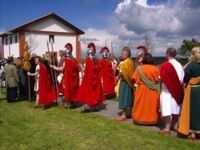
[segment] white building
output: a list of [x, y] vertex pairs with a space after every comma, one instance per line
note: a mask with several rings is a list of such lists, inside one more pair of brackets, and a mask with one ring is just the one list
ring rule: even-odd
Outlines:
[[[13, 55], [15, 57], [23, 56], [25, 50], [24, 47], [25, 42], [27, 42], [30, 48], [31, 52], [36, 53], [36, 54], [41, 56], [43, 54], [48, 51], [47, 44], [47, 42], [53, 41], [53, 48], [56, 53], [59, 50], [64, 49], [65, 44], [69, 42], [70, 43], [72, 44], [73, 48], [73, 54], [76, 58], [80, 58], [81, 54], [81, 51], [79, 37], [82, 34], [84, 34], [84, 32], [65, 20], [54, 13], [51, 13], [47, 15], [32, 21], [20, 26], [15, 28], [0, 35], [0, 36], [2, 40], [2, 58], [6, 58]], [[50, 51], [52, 51], [52, 48], [50, 43], [49, 46]]]

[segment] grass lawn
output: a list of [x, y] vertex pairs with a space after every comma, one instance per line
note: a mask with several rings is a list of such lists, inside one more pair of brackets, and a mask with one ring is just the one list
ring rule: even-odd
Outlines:
[[90, 114], [83, 114], [78, 110], [74, 110], [60, 109], [56, 107], [53, 107], [47, 110], [38, 109], [38, 110], [33, 109], [29, 103], [25, 101], [8, 104], [6, 103], [5, 99], [1, 98], [0, 103], [0, 150], [21, 150], [25, 149], [30, 150], [34, 149], [35, 150], [63, 150], [68, 149], [72, 150], [75, 149], [79, 150], [83, 149], [92, 150], [134, 150], [143, 150], [156, 149], [160, 150], [165, 149], [178, 149], [182, 150], [191, 149], [200, 149], [200, 142], [194, 142], [169, 136], [160, 135], [143, 127], [125, 123], [119, 123], [98, 115]]

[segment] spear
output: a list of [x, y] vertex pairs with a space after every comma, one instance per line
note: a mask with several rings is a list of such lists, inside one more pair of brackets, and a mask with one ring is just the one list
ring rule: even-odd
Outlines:
[[[54, 74], [54, 73], [52, 69], [50, 69], [51, 73], [52, 80], [54, 88], [55, 86], [56, 88], [54, 77], [55, 79]], [[47, 47], [48, 52], [51, 57], [50, 49], [49, 48], [49, 43], [50, 42], [46, 41]]]
[[[52, 62], [54, 66], [56, 66], [54, 52], [53, 44], [52, 40], [50, 41], [51, 45], [51, 50], [53, 55], [52, 56]], [[57, 75], [57, 73], [54, 69], [53, 75], [54, 73], [54, 78], [53, 78], [55, 81], [56, 94], [58, 98], [58, 91], [57, 78], [56, 79]]]
[[113, 43], [111, 41], [111, 51], [114, 55]]

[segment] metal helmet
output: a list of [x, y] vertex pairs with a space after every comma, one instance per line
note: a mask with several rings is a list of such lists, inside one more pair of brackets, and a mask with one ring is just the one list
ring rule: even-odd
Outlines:
[[144, 58], [145, 54], [147, 54], [148, 51], [146, 47], [144, 46], [139, 46], [137, 47], [138, 51], [136, 54], [136, 63], [142, 63], [142, 62]]
[[107, 47], [103, 47], [100, 52], [100, 53], [102, 56], [102, 58], [107, 59], [109, 55], [109, 49]]
[[94, 58], [95, 58], [96, 48], [95, 44], [91, 42], [91, 43], [88, 44], [87, 49], [87, 57]]
[[72, 54], [73, 48], [71, 43], [67, 43], [65, 46], [66, 50], [65, 48], [66, 53], [66, 57], [71, 58], [72, 58]]

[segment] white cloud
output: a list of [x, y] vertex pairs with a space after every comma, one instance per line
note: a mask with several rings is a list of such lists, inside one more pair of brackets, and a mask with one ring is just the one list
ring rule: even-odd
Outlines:
[[[200, 29], [199, 27], [200, 21], [199, 17], [200, 13], [200, 0], [169, 0], [165, 3], [149, 4], [147, 0], [124, 0], [118, 4], [115, 10], [115, 14], [119, 22], [119, 26], [123, 26], [123, 30], [125, 34], [119, 32], [119, 37], [123, 37], [119, 39], [131, 38], [133, 44], [139, 44], [143, 43], [145, 38], [146, 34], [149, 34], [151, 38], [151, 43], [153, 46], [153, 55], [164, 55], [165, 51], [167, 47], [172, 46], [177, 48], [180, 46], [181, 42], [184, 38], [190, 39], [194, 37], [200, 40]], [[127, 33], [134, 33], [134, 35], [129, 36]]]
[[140, 33], [148, 31], [172, 32], [176, 32], [182, 28], [182, 23], [178, 17], [174, 8], [168, 5], [171, 5], [169, 4], [165, 4], [167, 5], [162, 4], [158, 5], [149, 5], [147, 4], [147, 0], [125, 0], [119, 4], [118, 5], [115, 11], [115, 13], [120, 22], [120, 23], [125, 24], [128, 29], [133, 30], [136, 32]]
[[113, 42], [118, 55], [120, 49], [124, 46], [130, 46], [133, 50], [133, 54], [137, 46], [144, 43], [145, 35], [149, 35], [153, 49], [153, 55], [164, 55], [165, 51], [168, 47], [172, 47], [179, 48], [183, 39], [188, 39], [195, 38], [200, 41], [200, 30], [199, 26], [200, 22], [199, 15], [200, 17], [200, 0], [168, 0], [164, 3], [149, 4], [147, 0], [124, 0], [118, 4], [114, 12], [116, 20], [112, 24], [113, 18], [109, 29], [104, 30], [100, 30], [92, 28], [85, 30], [87, 34], [82, 37], [85, 38], [94, 38], [98, 46], [104, 46], [106, 41], [108, 43]]
[[147, 2], [147, 0], [137, 0], [135, 3], [144, 7], [148, 7]]
[[83, 53], [83, 55], [84, 55], [87, 49], [87, 46], [89, 42], [94, 42], [96, 45], [97, 50], [97, 54], [99, 54], [101, 48], [106, 45], [110, 50], [111, 48], [111, 42], [115, 43], [116, 41], [117, 43], [118, 39], [117, 35], [113, 34], [110, 32], [106, 30], [102, 30], [91, 28], [84, 30], [85, 32], [85, 34], [81, 36], [81, 45]]

